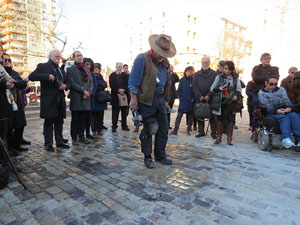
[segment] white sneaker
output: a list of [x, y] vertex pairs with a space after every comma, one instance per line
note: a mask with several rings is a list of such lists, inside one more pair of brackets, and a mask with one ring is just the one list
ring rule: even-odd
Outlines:
[[290, 138], [286, 138], [282, 140], [282, 143], [285, 148], [290, 148], [295, 146], [295, 145]]

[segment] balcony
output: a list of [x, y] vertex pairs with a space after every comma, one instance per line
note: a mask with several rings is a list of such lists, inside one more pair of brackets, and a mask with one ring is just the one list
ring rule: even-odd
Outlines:
[[25, 43], [21, 42], [9, 42], [3, 45], [4, 50], [5, 49], [14, 49], [18, 48], [21, 49], [19, 48], [23, 49], [27, 49], [27, 45]]
[[5, 52], [8, 53], [10, 55], [25, 56], [27, 54], [27, 50], [15, 49], [9, 49]]
[[12, 3], [9, 3], [5, 4], [2, 8], [1, 6], [1, 11], [4, 12], [8, 11], [20, 13], [18, 12], [25, 12], [26, 10], [25, 5], [16, 4]]
[[2, 42], [7, 43], [5, 42], [12, 41], [21, 41], [25, 42], [24, 41], [26, 42], [27, 40], [26, 35], [16, 34], [9, 34], [11, 35], [7, 35], [2, 38]]
[[10, 19], [6, 19], [5, 22], [1, 23], [1, 25], [3, 28], [4, 29], [6, 27], [13, 26], [18, 25], [16, 26], [24, 27], [26, 26], [26, 22], [24, 20]]
[[11, 33], [22, 34], [26, 34], [27, 32], [27, 30], [23, 28], [9, 27], [7, 27], [1, 31], [1, 33], [3, 36], [8, 34]]

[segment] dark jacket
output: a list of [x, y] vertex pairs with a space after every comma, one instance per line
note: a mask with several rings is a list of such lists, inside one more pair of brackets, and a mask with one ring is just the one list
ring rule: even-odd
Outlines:
[[256, 93], [254, 87], [254, 83], [253, 81], [249, 81], [247, 84], [246, 89], [246, 94], [248, 97], [247, 99], [248, 111], [250, 110], [248, 109], [253, 107], [253, 103], [252, 101], [253, 97]]
[[6, 93], [7, 88], [6, 87], [6, 80], [4, 79], [0, 81], [0, 114], [0, 119], [11, 118], [13, 115], [13, 111], [12, 106], [8, 101]]
[[[66, 118], [66, 108], [65, 95], [63, 90], [59, 90], [60, 83], [58, 80], [61, 75], [62, 77], [61, 83], [65, 83], [65, 75], [64, 70], [60, 70], [61, 74], [59, 76], [58, 66], [50, 60], [46, 63], [42, 63], [38, 64], [37, 69], [28, 76], [31, 81], [40, 81], [41, 86], [40, 107], [40, 117], [45, 119], [52, 118], [61, 117]], [[48, 79], [50, 74], [54, 75], [56, 79], [53, 82]]]
[[[224, 86], [225, 84], [226, 75], [224, 73], [220, 74], [216, 77], [216, 83], [218, 78], [218, 82], [216, 85], [212, 85], [211, 88], [212, 89], [210, 94], [208, 95], [212, 98], [211, 103], [211, 107], [214, 111], [214, 114], [218, 115], [219, 113], [217, 112], [221, 112], [223, 116], [224, 114], [234, 112], [238, 112], [240, 109], [239, 105], [243, 104], [242, 103], [242, 97], [241, 92], [237, 90], [239, 79], [239, 74], [238, 74], [234, 72], [232, 73], [233, 81], [233, 89], [235, 92], [234, 94], [238, 97], [238, 101], [232, 102], [228, 104], [223, 104], [223, 93], [219, 89], [220, 86]], [[222, 107], [222, 112], [221, 110]]]
[[93, 80], [91, 74], [89, 70], [85, 68], [84, 69], [87, 74], [88, 78], [88, 82], [83, 82], [83, 77], [82, 73], [74, 64], [74, 65], [73, 65], [67, 69], [66, 77], [66, 81], [70, 89], [70, 110], [73, 111], [90, 111], [90, 99], [83, 99], [83, 94], [85, 90], [92, 94], [93, 88]]
[[25, 89], [27, 85], [27, 82], [20, 77], [19, 73], [12, 69], [12, 70], [8, 72], [11, 77], [16, 81], [15, 84], [14, 88], [10, 90], [13, 92], [13, 93], [16, 103], [18, 107], [18, 111], [16, 111], [14, 112], [13, 121], [13, 128], [16, 129], [21, 128], [26, 126], [26, 118], [24, 110], [24, 104], [23, 99], [21, 94], [21, 90]]
[[272, 75], [276, 75], [278, 78], [279, 80], [279, 68], [275, 66], [270, 66], [265, 67], [261, 64], [259, 65], [258, 65], [253, 68], [251, 76], [252, 76], [252, 80], [254, 81], [255, 85], [254, 84], [254, 89], [256, 93], [257, 94], [260, 89], [264, 88], [265, 84], [264, 83], [268, 76]]
[[170, 94], [170, 98], [169, 103], [174, 103], [175, 99], [177, 99], [178, 98], [176, 89], [175, 85], [178, 81], [179, 83], [179, 77], [176, 73], [172, 72], [174, 73], [170, 73], [171, 87]]
[[296, 72], [295, 74], [294, 72], [294, 76], [293, 78], [292, 83], [293, 97], [294, 95], [293, 102], [295, 104], [300, 104], [300, 72]]
[[193, 85], [192, 87], [193, 81], [193, 77], [189, 77], [184, 76], [184, 77], [180, 79], [177, 93], [179, 98], [180, 103], [179, 104], [178, 112], [191, 113], [194, 111], [194, 100]]
[[105, 90], [107, 86], [107, 82], [104, 80], [102, 75], [100, 74], [92, 74], [93, 82], [93, 91], [91, 95], [91, 111], [102, 111], [108, 108], [106, 103], [102, 104], [98, 103], [95, 98], [96, 93], [99, 91]]
[[205, 96], [204, 97], [208, 95], [210, 91], [210, 88], [214, 81], [216, 76], [216, 72], [210, 68], [206, 70], [204, 70], [202, 69], [195, 74], [193, 78], [193, 90], [195, 98], [196, 103], [199, 103], [200, 101], [200, 97], [203, 96]]
[[294, 96], [292, 88], [292, 78], [289, 76], [288, 76], [281, 81], [281, 85], [280, 86], [284, 88], [285, 88], [286, 91], [289, 98], [293, 103], [294, 101]]
[[122, 87], [120, 87], [118, 88], [117, 84], [117, 75], [115, 71], [109, 77], [109, 82], [111, 90], [111, 94], [112, 98], [111, 105], [115, 107], [119, 107], [118, 90], [119, 89], [125, 89], [125, 93], [127, 97], [128, 101], [128, 105], [129, 104], [130, 96], [129, 97], [128, 81], [129, 77], [126, 73], [122, 72], [122, 74], [118, 76], [121, 76], [122, 78]]

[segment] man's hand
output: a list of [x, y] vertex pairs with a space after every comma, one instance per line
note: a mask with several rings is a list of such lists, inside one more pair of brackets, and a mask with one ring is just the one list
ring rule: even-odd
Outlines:
[[293, 110], [289, 107], [281, 110], [285, 111], [284, 112], [284, 113], [288, 113], [292, 111]]
[[209, 102], [207, 101], [209, 101], [209, 96], [205, 96], [205, 101]]
[[90, 97], [90, 93], [88, 91], [84, 90], [83, 94], [84, 94], [83, 98], [86, 99], [88, 99]]
[[55, 79], [55, 76], [51, 74], [49, 76], [49, 80], [52, 81], [56, 80]]
[[15, 80], [11, 79], [6, 81], [6, 85], [7, 89], [10, 89], [14, 87], [14, 81]]
[[137, 96], [131, 93], [131, 99], [129, 105], [129, 106], [132, 111], [136, 110], [136, 109], [138, 105]]
[[204, 98], [206, 97], [202, 96], [200, 97], [200, 101], [202, 101], [206, 99]]
[[122, 95], [126, 94], [125, 93], [125, 89], [119, 89], [118, 92]]
[[233, 95], [232, 101], [236, 101], [238, 99], [236, 95], [234, 97]]
[[61, 84], [60, 88], [58, 89], [62, 90], [66, 90], [67, 87], [66, 84]]
[[284, 114], [285, 113], [284, 109], [277, 109], [277, 114]]

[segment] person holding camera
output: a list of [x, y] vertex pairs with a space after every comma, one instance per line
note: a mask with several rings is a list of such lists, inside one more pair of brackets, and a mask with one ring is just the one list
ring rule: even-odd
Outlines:
[[[291, 101], [288, 96], [286, 90], [282, 87], [277, 87], [278, 83], [278, 75], [271, 75], [266, 79], [265, 84], [265, 88], [260, 90], [258, 94], [259, 103], [260, 107], [266, 111], [266, 116], [271, 117], [277, 120], [280, 124], [281, 136], [280, 140], [285, 148], [290, 148], [296, 145], [300, 147], [300, 115], [292, 111], [293, 106]], [[293, 143], [291, 134], [295, 135], [295, 143]]]
[[213, 109], [212, 113], [217, 116], [217, 138], [214, 143], [216, 144], [220, 144], [222, 139], [222, 135], [224, 127], [226, 124], [227, 142], [228, 145], [233, 145], [232, 139], [233, 131], [234, 113], [240, 110], [241, 103], [242, 99], [241, 90], [242, 92], [241, 85], [238, 74], [234, 72], [235, 68], [233, 61], [226, 61], [224, 64], [224, 72], [218, 75], [215, 80], [210, 89], [210, 96], [213, 97], [211, 105], [211, 109]]
[[152, 135], [155, 135], [154, 153], [155, 161], [158, 161], [166, 165], [172, 165], [172, 160], [168, 157], [167, 157], [165, 149], [168, 138], [168, 125], [167, 110], [171, 84], [169, 74], [169, 63], [167, 58], [175, 56], [176, 52], [175, 46], [172, 42], [170, 36], [163, 34], [159, 35], [155, 34], [149, 37], [150, 51], [138, 55], [135, 60], [129, 79], [129, 85], [128, 85], [131, 95], [130, 107], [133, 111], [139, 108], [139, 112], [143, 118], [143, 128], [140, 134], [141, 149], [144, 154], [144, 163], [147, 168], [154, 168], [155, 164], [152, 159]]

